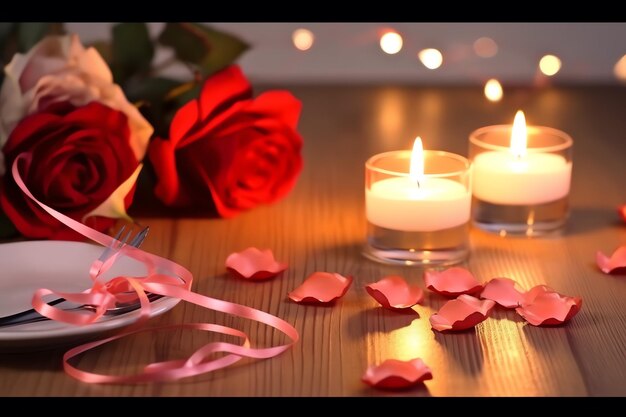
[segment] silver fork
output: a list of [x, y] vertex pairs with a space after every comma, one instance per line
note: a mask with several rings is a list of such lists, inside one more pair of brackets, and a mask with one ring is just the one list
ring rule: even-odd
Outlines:
[[[50, 320], [46, 317], [41, 315], [34, 309], [24, 311], [0, 318], [0, 327], [10, 326], [19, 324], [23, 324], [46, 320]], [[123, 225], [118, 232], [109, 246], [108, 245], [98, 259], [102, 263], [119, 251], [128, 241], [132, 232], [130, 230], [121, 241], [120, 239], [125, 229], [125, 225]], [[146, 227], [136, 234], [129, 244], [130, 246], [138, 247], [143, 243], [149, 231], [149, 227]], [[123, 308], [128, 312], [136, 304], [138, 309], [139, 303], [129, 305], [122, 307], [117, 307], [110, 310], [121, 314], [119, 309]], [[60, 298], [48, 302], [49, 305], [55, 305], [67, 300]], [[74, 310], [88, 307], [88, 305], [82, 305], [69, 309]], [[148, 294], [151, 296], [154, 294]]]
[[[98, 259], [101, 263], [103, 263], [117, 252], [127, 243], [132, 231], [130, 230], [121, 241], [119, 240], [124, 231], [126, 226], [122, 224], [122, 226], [116, 235], [111, 245], [107, 246], [101, 255]], [[147, 226], [136, 234], [129, 244], [129, 245], [134, 247], [139, 248], [145, 239], [149, 231], [149, 227]]]

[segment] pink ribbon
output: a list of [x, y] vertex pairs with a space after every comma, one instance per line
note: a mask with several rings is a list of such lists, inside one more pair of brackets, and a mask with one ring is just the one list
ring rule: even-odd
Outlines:
[[[93, 282], [93, 287], [83, 293], [65, 293], [39, 288], [33, 296], [32, 305], [41, 314], [51, 319], [75, 325], [87, 325], [96, 321], [110, 308], [114, 307], [116, 303], [138, 298], [141, 306], [139, 318], [131, 327], [111, 337], [74, 347], [63, 355], [64, 372], [81, 381], [91, 383], [139, 383], [176, 380], [218, 370], [233, 364], [244, 357], [260, 359], [272, 358], [289, 349], [299, 338], [297, 330], [289, 323], [271, 314], [246, 306], [209, 297], [191, 291], [192, 275], [187, 269], [167, 259], [143, 251], [125, 244], [120, 250], [105, 262], [95, 261], [90, 268], [89, 275]], [[211, 342], [199, 348], [186, 359], [152, 363], [146, 366], [142, 372], [134, 375], [106, 375], [81, 370], [69, 363], [71, 359], [93, 348], [135, 333], [165, 331], [180, 328], [206, 331], [238, 337], [243, 340], [240, 345], [224, 342]], [[281, 345], [267, 348], [255, 348], [250, 346], [250, 339], [245, 333], [229, 327], [207, 323], [188, 323], [150, 328], [141, 327], [150, 317], [151, 305], [145, 293], [147, 292], [180, 299], [210, 309], [263, 323], [282, 332], [290, 341]], [[60, 213], [35, 198], [29, 190], [19, 174], [18, 164], [21, 160], [28, 166], [31, 160], [31, 154], [20, 154], [13, 163], [12, 174], [21, 190], [48, 213], [62, 223], [86, 237], [105, 246], [111, 245], [114, 239]], [[145, 277], [132, 277], [120, 276], [105, 282], [100, 278], [113, 264], [118, 256], [128, 256], [144, 264], [149, 272]], [[96, 305], [95, 313], [90, 315], [61, 310], [44, 302], [42, 297], [53, 293], [75, 303]], [[227, 355], [210, 359], [221, 352]]]

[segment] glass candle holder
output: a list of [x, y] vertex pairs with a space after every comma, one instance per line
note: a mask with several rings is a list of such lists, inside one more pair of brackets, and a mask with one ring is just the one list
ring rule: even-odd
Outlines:
[[556, 129], [540, 126], [527, 126], [526, 145], [521, 152], [513, 152], [512, 125], [495, 125], [481, 128], [471, 133], [469, 139], [469, 154], [473, 167], [473, 193], [472, 216], [474, 225], [483, 230], [504, 236], [508, 234], [534, 236], [557, 233], [563, 229], [566, 223], [569, 211], [568, 199], [571, 181], [573, 140], [568, 134]]
[[422, 265], [426, 264], [449, 265], [463, 261], [468, 256], [468, 241], [471, 201], [471, 173], [469, 160], [459, 155], [441, 151], [425, 150], [423, 154], [424, 173], [417, 181], [410, 177], [411, 151], [397, 151], [384, 153], [373, 156], [365, 163], [365, 195], [367, 226], [367, 239], [364, 253], [368, 258], [385, 263], [409, 265]]

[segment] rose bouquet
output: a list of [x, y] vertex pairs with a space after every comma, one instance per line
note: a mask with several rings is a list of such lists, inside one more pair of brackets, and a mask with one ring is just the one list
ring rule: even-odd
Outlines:
[[[156, 40], [152, 40], [144, 23], [123, 23], [114, 26], [112, 40], [85, 47], [76, 34], [62, 34], [62, 24], [1, 24], [0, 43], [10, 60], [5, 67], [0, 94], [0, 237], [18, 233], [28, 238], [73, 239], [78, 237], [29, 200], [17, 187], [10, 172], [17, 155], [28, 153], [31, 161], [20, 168], [27, 186], [39, 200], [57, 210], [100, 231], [106, 231], [119, 218], [127, 218], [138, 182], [173, 212], [192, 207], [208, 216], [230, 217], [261, 204], [274, 202], [287, 194], [294, 186], [302, 165], [301, 154], [302, 140], [296, 129], [301, 103], [287, 91], [268, 91], [254, 98], [250, 84], [234, 61], [248, 46], [235, 37], [199, 24], [185, 23], [168, 23]], [[172, 57], [166, 64], [181, 62], [190, 70], [191, 80], [179, 80], [162, 76], [164, 64], [154, 65], [155, 46], [171, 48]], [[13, 54], [9, 47], [19, 50]]]

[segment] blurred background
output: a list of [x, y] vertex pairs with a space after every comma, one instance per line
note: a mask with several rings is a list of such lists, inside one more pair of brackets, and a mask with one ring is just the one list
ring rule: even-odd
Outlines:
[[[229, 32], [245, 40], [252, 46], [238, 61], [252, 82], [267, 83], [386, 83], [484, 85], [496, 94], [500, 85], [595, 84], [611, 84], [626, 83], [626, 23], [210, 23], [212, 27]], [[67, 29], [78, 33], [84, 43], [110, 38], [111, 23], [67, 23]], [[155, 36], [163, 29], [164, 23], [149, 23], [150, 32]], [[157, 50], [156, 60], [167, 60], [171, 50]], [[183, 68], [169, 68], [172, 77], [184, 72]]]

